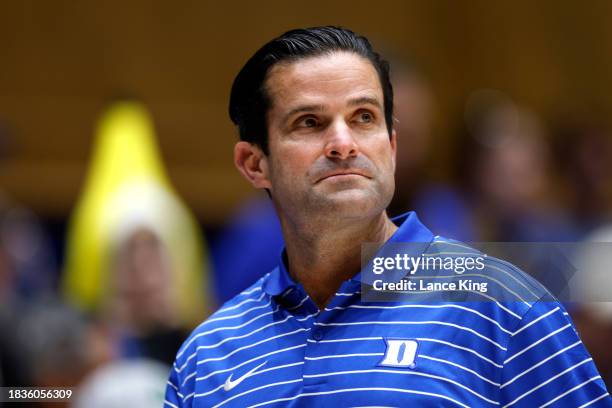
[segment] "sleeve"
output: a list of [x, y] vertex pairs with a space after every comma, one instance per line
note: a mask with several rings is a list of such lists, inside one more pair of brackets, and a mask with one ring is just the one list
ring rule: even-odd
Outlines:
[[174, 365], [170, 370], [169, 378], [166, 384], [166, 388], [164, 402], [164, 408], [183, 408], [182, 399], [182, 395], [179, 390], [179, 383]]
[[540, 300], [533, 305], [523, 317], [518, 327], [511, 336], [507, 346], [507, 350], [503, 365], [500, 384], [500, 406], [505, 407], [612, 407], [612, 401], [591, 357], [579, 337], [566, 311], [558, 301]]

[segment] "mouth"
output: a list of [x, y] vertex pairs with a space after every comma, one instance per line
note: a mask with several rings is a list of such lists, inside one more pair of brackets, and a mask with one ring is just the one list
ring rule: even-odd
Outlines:
[[348, 170], [340, 170], [331, 172], [326, 174], [322, 177], [318, 179], [316, 183], [319, 183], [324, 180], [333, 179], [337, 179], [339, 180], [344, 179], [348, 179], [357, 177], [372, 178], [358, 170], [346, 169]]

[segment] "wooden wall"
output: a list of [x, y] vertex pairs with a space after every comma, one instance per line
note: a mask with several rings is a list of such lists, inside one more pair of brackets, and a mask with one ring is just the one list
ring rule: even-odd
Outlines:
[[226, 114], [230, 82], [247, 58], [264, 42], [290, 28], [326, 24], [344, 25], [371, 38], [375, 44], [416, 58], [430, 75], [437, 97], [436, 152], [440, 169], [444, 169], [454, 122], [469, 92], [479, 88], [497, 88], [546, 116], [564, 110], [594, 112], [605, 117], [612, 112], [612, 2], [447, 0], [419, 1], [319, 1], [295, 2], [275, 0], [254, 2], [192, 1], [5, 1], [0, 4], [0, 125], [9, 129], [14, 141], [13, 155], [0, 163], [0, 190], [45, 216], [66, 217], [75, 203], [86, 170], [96, 117], [109, 99], [121, 94], [140, 97], [153, 112], [161, 148], [175, 186], [204, 222], [220, 222], [243, 197], [253, 192], [231, 165], [231, 152], [236, 135]]

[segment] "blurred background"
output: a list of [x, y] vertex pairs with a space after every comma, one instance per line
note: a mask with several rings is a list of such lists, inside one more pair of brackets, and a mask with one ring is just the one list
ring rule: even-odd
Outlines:
[[[282, 244], [278, 222], [266, 197], [252, 190], [232, 166], [232, 148], [238, 136], [227, 115], [229, 91], [234, 76], [259, 46], [290, 28], [318, 25], [342, 25], [368, 37], [391, 64], [395, 90], [399, 153], [396, 196], [388, 211], [394, 216], [413, 209], [435, 233], [466, 241], [612, 241], [612, 137], [609, 118], [612, 111], [612, 3], [605, 1], [574, 2], [544, 1], [343, 1], [294, 4], [275, 0], [263, 2], [25, 1], [0, 3], [0, 386], [79, 386], [79, 407], [160, 406], [169, 363], [184, 338], [206, 315], [268, 271], [275, 263]], [[608, 304], [567, 305], [608, 387], [612, 386], [612, 313]], [[599, 291], [612, 294], [606, 263], [595, 277]], [[125, 402], [126, 389], [132, 390], [134, 401]]]

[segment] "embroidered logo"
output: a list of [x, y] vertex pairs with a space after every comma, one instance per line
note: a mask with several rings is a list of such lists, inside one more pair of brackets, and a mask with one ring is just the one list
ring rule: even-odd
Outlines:
[[418, 344], [416, 340], [404, 339], [389, 339], [385, 338], [386, 346], [386, 351], [383, 359], [379, 364], [379, 366], [401, 367], [414, 368]]
[[256, 371], [267, 363], [267, 361], [266, 361], [252, 369], [240, 377], [235, 380], [231, 381], [232, 373], [226, 380], [223, 389], [226, 391], [230, 391], [238, 385], [247, 378], [253, 375]]

